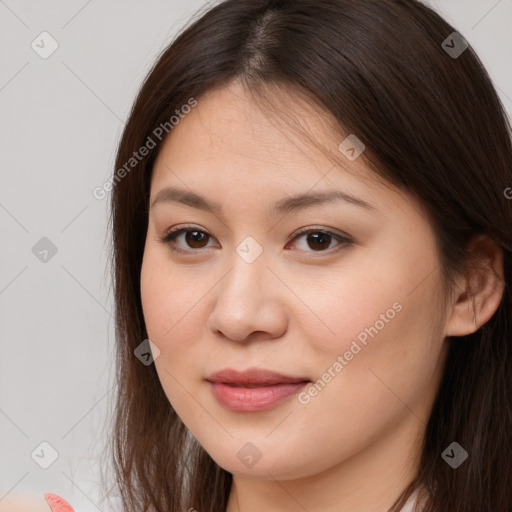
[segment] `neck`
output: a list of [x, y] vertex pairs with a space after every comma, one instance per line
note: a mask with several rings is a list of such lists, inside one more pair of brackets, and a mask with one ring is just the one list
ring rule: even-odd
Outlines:
[[418, 470], [420, 450], [425, 426], [423, 422], [413, 414], [407, 413], [400, 424], [369, 446], [340, 463], [327, 469], [320, 474], [307, 475], [294, 479], [288, 479], [269, 475], [269, 479], [257, 479], [234, 474], [226, 512], [295, 512], [300, 509], [310, 512], [338, 512], [342, 511], [359, 512], [387, 512], [406, 487], [414, 478]]

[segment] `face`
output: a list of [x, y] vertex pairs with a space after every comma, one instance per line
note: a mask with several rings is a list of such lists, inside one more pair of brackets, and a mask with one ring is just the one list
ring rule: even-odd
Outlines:
[[[154, 363], [167, 398], [192, 434], [218, 464], [231, 473], [265, 479], [269, 476], [291, 479], [313, 475], [385, 447], [396, 454], [405, 449], [404, 439], [416, 439], [427, 421], [446, 355], [444, 336], [447, 313], [444, 309], [439, 262], [433, 230], [425, 212], [411, 196], [377, 179], [360, 158], [350, 161], [337, 148], [341, 141], [327, 126], [321, 112], [295, 101], [296, 113], [310, 134], [340, 156], [346, 165], [334, 166], [325, 154], [291, 135], [291, 131], [264, 114], [236, 84], [206, 94], [173, 130], [160, 150], [152, 174], [149, 221], [141, 273], [142, 302], [148, 337], [160, 351]], [[227, 368], [241, 372], [254, 368], [283, 375], [265, 381], [265, 373], [219, 376], [220, 383], [212, 384], [213, 374]], [[329, 201], [290, 201], [295, 195], [343, 192]], [[193, 192], [215, 207], [209, 211], [202, 202], [183, 199]], [[171, 187], [184, 193], [163, 192]]]

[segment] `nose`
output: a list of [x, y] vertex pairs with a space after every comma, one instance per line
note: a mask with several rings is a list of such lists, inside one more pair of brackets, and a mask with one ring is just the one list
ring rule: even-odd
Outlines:
[[284, 303], [284, 286], [267, 265], [266, 260], [261, 257], [252, 263], [248, 263], [235, 254], [231, 269], [215, 289], [214, 305], [207, 321], [207, 327], [210, 332], [240, 342], [246, 342], [255, 337], [256, 333], [260, 333], [259, 338], [277, 338], [283, 335], [287, 328], [288, 320]]

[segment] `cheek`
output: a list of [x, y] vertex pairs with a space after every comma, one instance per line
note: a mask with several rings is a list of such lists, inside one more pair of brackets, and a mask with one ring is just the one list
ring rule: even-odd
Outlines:
[[161, 355], [157, 361], [170, 367], [175, 366], [177, 359], [182, 367], [193, 363], [192, 350], [200, 349], [202, 330], [206, 324], [203, 305], [204, 295], [213, 285], [199, 277], [192, 270], [181, 268], [175, 264], [170, 262], [161, 247], [146, 247], [141, 269], [140, 287], [141, 291], [141, 300], [145, 324], [148, 336], [161, 350]]
[[[298, 322], [309, 331], [307, 338], [319, 353], [341, 354], [350, 349], [353, 341], [357, 341], [364, 348], [365, 343], [374, 338], [379, 338], [395, 324], [399, 321], [404, 305], [399, 289], [399, 281], [388, 268], [386, 273], [380, 268], [373, 270], [367, 265], [363, 271], [359, 268], [346, 268], [334, 274], [336, 278], [330, 278], [327, 286], [312, 287], [310, 280], [296, 279], [294, 283], [303, 282], [303, 287], [295, 286], [295, 292], [309, 308], [300, 307], [293, 313], [294, 319], [298, 320], [297, 310], [304, 310]], [[398, 279], [407, 280], [402, 274]]]
[[[146, 330], [149, 338], [160, 350], [159, 356], [155, 359], [154, 364], [163, 389], [170, 403], [182, 418], [188, 418], [190, 414], [200, 414], [193, 406], [187, 393], [183, 393], [183, 385], [191, 375], [197, 374], [197, 369], [192, 367], [199, 358], [192, 353], [196, 344], [191, 341], [199, 338], [197, 334], [198, 319], [194, 316], [199, 310], [193, 306], [198, 302], [198, 294], [186, 286], [189, 280], [181, 272], [164, 260], [157, 249], [146, 248], [141, 269], [140, 287], [141, 291], [141, 300]], [[199, 418], [189, 419], [192, 423]]]
[[[426, 422], [428, 413], [425, 407], [434, 390], [440, 368], [440, 353], [442, 349], [442, 338], [436, 306], [436, 287], [431, 285], [392, 304], [402, 307], [386, 308], [396, 295], [392, 294], [373, 304], [377, 306], [372, 315], [367, 316], [365, 311], [364, 323], [350, 321], [346, 335], [326, 359], [326, 369], [337, 360], [339, 364], [333, 369], [338, 371], [335, 384], [326, 391], [326, 404], [335, 404], [343, 410], [355, 411], [353, 419], [357, 425], [381, 425], [413, 412]], [[343, 356], [341, 362], [337, 359], [339, 355]], [[384, 320], [379, 319], [382, 312]]]
[[148, 332], [151, 330], [160, 337], [164, 329], [168, 330], [178, 319], [183, 297], [187, 290], [180, 281], [180, 274], [168, 260], [165, 249], [158, 244], [149, 241], [146, 245], [142, 261], [140, 282], [142, 307]]
[[141, 290], [141, 300], [145, 324], [149, 338], [162, 350], [171, 338], [181, 315], [183, 317], [183, 293], [178, 292], [181, 288], [179, 277], [169, 264], [165, 262], [156, 249], [146, 247], [142, 263], [140, 284]]
[[162, 327], [163, 313], [167, 306], [163, 300], [165, 296], [165, 291], [162, 280], [157, 278], [160, 272], [157, 266], [157, 263], [146, 248], [143, 259], [141, 270], [140, 286], [141, 290], [141, 301], [146, 329], [151, 340], [157, 341], [157, 333], [161, 333]]
[[[357, 395], [360, 401], [374, 404], [363, 410], [385, 412], [386, 407], [402, 407], [392, 391], [405, 400], [414, 402], [435, 380], [442, 345], [441, 288], [439, 272], [428, 273], [434, 266], [434, 260], [425, 259], [421, 266], [412, 261], [402, 261], [397, 258], [393, 263], [366, 266], [364, 271], [344, 272], [341, 282], [329, 282], [329, 301], [315, 293], [310, 298], [318, 297], [315, 310], [313, 301], [311, 307], [322, 321], [309, 322], [307, 339], [313, 345], [318, 358], [315, 367], [316, 378], [322, 380], [317, 389], [323, 389], [323, 382], [331, 391], [321, 393], [331, 402], [347, 400], [346, 406], [350, 406], [351, 398]], [[337, 384], [327, 385], [331, 381]]]
[[434, 246], [429, 252], [427, 243], [422, 251], [412, 249], [400, 239], [386, 244], [379, 244], [379, 255], [372, 250], [358, 252], [356, 261], [349, 260], [339, 277], [329, 281], [329, 292], [324, 294], [317, 302], [319, 315], [330, 328], [331, 336], [317, 338], [319, 350], [343, 352], [350, 349], [354, 340], [362, 347], [367, 347], [374, 341], [373, 345], [388, 349], [395, 354], [412, 346], [421, 337], [436, 329], [440, 322], [439, 313], [441, 283]]

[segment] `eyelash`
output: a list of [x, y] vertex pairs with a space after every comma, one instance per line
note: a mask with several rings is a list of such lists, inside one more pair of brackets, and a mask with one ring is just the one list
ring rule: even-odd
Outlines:
[[[163, 236], [158, 236], [158, 241], [165, 244], [174, 252], [181, 253], [198, 252], [202, 249], [180, 249], [175, 244], [175, 239], [180, 235], [189, 231], [194, 231], [211, 236], [205, 231], [196, 228], [195, 226], [179, 226], [170, 230]], [[350, 245], [354, 242], [346, 236], [335, 233], [331, 231], [319, 228], [308, 228], [294, 233], [293, 240], [301, 235], [312, 233], [320, 233], [329, 235], [340, 243], [337, 247], [325, 250], [313, 251], [305, 251], [308, 252], [330, 254], [337, 252], [346, 246]]]

